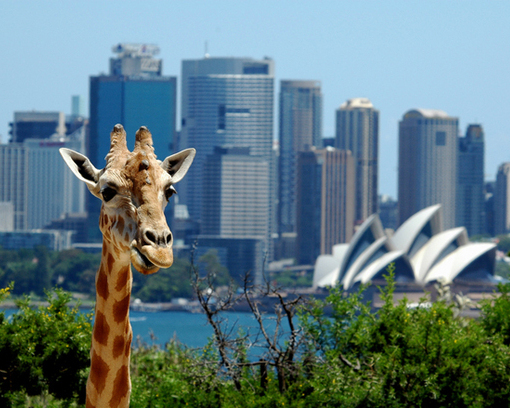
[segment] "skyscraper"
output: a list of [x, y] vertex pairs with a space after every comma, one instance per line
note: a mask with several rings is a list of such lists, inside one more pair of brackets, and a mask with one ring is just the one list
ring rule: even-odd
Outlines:
[[351, 151], [356, 165], [356, 204], [355, 223], [360, 224], [372, 214], [377, 213], [378, 203], [378, 133], [379, 111], [374, 108], [370, 100], [366, 98], [355, 98], [345, 101], [336, 112], [336, 147], [342, 149]]
[[352, 237], [354, 231], [355, 191], [355, 162], [350, 151], [336, 149], [330, 147], [323, 149], [313, 149], [309, 151], [299, 153], [298, 160], [297, 191], [297, 261], [302, 264], [314, 264], [317, 257], [321, 254], [327, 254], [335, 244], [348, 242]]
[[[227, 249], [225, 266], [229, 267], [232, 276], [239, 278], [245, 273], [251, 270], [257, 281], [262, 284], [262, 269], [265, 249], [267, 248], [271, 225], [268, 217], [270, 200], [271, 168], [269, 161], [259, 156], [250, 155], [250, 149], [246, 147], [237, 147], [226, 146], [214, 148], [214, 154], [208, 155], [204, 163], [204, 182], [203, 199], [205, 204], [202, 208], [202, 218], [201, 234], [198, 240], [199, 248], [203, 246], [210, 246]], [[230, 262], [237, 257], [242, 247], [249, 259], [240, 262]]]
[[296, 186], [297, 158], [298, 152], [307, 150], [313, 146], [318, 148], [322, 147], [322, 101], [321, 86], [319, 81], [282, 80], [280, 84], [279, 107], [279, 140], [280, 144], [278, 177], [279, 183], [279, 208], [278, 212], [279, 234], [296, 232]]
[[459, 137], [458, 142], [458, 177], [456, 207], [457, 226], [464, 226], [470, 235], [476, 235], [484, 233], [484, 203], [485, 199], [484, 194], [484, 134], [482, 126], [477, 124], [472, 124], [468, 126], [465, 137]]
[[510, 163], [504, 163], [499, 166], [496, 178], [494, 197], [494, 235], [506, 234], [510, 232]]
[[69, 172], [65, 171], [65, 165], [59, 153], [59, 148], [64, 147], [83, 152], [83, 143], [85, 128], [83, 127], [69, 137], [57, 135], [47, 139], [27, 139], [22, 143], [13, 143], [6, 145], [0, 145], [0, 202], [11, 202], [14, 212], [14, 230], [23, 230], [40, 229], [45, 227], [54, 220], [68, 213], [78, 213], [84, 211], [84, 188], [75, 177], [69, 177]]
[[126, 128], [128, 145], [134, 145], [135, 132], [143, 125], [148, 127], [153, 135], [154, 148], [163, 159], [174, 151], [175, 124], [176, 118], [176, 77], [162, 76], [162, 61], [154, 58], [159, 52], [159, 48], [153, 45], [135, 44], [118, 44], [111, 49], [119, 57], [110, 59], [110, 70], [109, 75], [90, 76], [90, 129], [87, 150], [88, 156], [96, 167], [100, 168], [104, 167], [104, 159], [109, 150], [110, 144], [109, 136], [114, 124], [121, 123]]
[[[182, 65], [182, 115], [180, 141], [181, 148], [194, 147], [198, 151], [193, 164], [179, 191], [182, 201], [187, 205], [191, 217], [196, 220], [200, 220], [203, 204], [203, 186], [204, 165], [206, 157], [214, 152], [214, 146], [250, 147], [250, 154], [269, 161], [272, 156], [273, 130], [274, 70], [274, 63], [271, 59], [257, 60], [246, 58], [206, 58], [197, 60], [183, 60]], [[272, 218], [275, 214], [267, 214]]]
[[456, 219], [455, 215], [457, 171], [458, 118], [450, 117], [443, 111], [422, 109], [414, 109], [405, 113], [399, 125], [399, 153], [398, 186], [399, 225], [420, 210], [435, 204], [442, 204], [444, 229], [454, 228]]
[[[118, 57], [110, 59], [110, 70], [109, 75], [90, 76], [90, 129], [86, 148], [88, 157], [97, 168], [103, 168], [105, 164], [104, 159], [110, 148], [110, 133], [116, 123], [122, 124], [126, 130], [128, 146], [133, 146], [136, 132], [142, 125], [148, 127], [153, 136], [153, 145], [161, 160], [175, 151], [176, 108], [177, 78], [162, 75], [162, 61], [153, 57], [159, 53], [159, 49], [156, 45], [136, 44], [118, 44], [111, 49]], [[91, 195], [87, 195], [87, 212], [90, 220], [97, 220], [101, 202]], [[102, 238], [94, 222], [90, 222], [89, 240], [99, 242]], [[169, 212], [173, 207], [167, 206]]]

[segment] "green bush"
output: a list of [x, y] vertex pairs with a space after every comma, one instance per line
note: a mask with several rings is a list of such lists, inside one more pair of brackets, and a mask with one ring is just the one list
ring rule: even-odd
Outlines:
[[[19, 311], [8, 320], [3, 313], [0, 313], [0, 406], [9, 406], [6, 401], [24, 401], [25, 397], [51, 394], [54, 398], [69, 401], [78, 401], [83, 402], [89, 361], [89, 353], [91, 338], [91, 315], [86, 315], [75, 309], [70, 309], [67, 305], [70, 300], [70, 295], [58, 289], [53, 293], [47, 293], [48, 307], [31, 308], [29, 298], [17, 301]], [[23, 402], [19, 406], [26, 406]]]

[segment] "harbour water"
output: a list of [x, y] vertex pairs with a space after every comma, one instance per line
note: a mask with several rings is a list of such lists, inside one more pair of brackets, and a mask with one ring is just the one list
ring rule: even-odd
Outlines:
[[[130, 311], [130, 319], [133, 330], [134, 340], [134, 346], [136, 346], [137, 338], [148, 345], [158, 344], [161, 348], [169, 341], [174, 338], [183, 344], [191, 348], [204, 347], [213, 336], [213, 328], [207, 322], [206, 314], [179, 311], [165, 312], [150, 312]], [[230, 312], [221, 314], [223, 332], [235, 335], [241, 330], [243, 334], [250, 335], [251, 340], [255, 342], [258, 324], [251, 313]], [[264, 316], [268, 332], [273, 333], [275, 325], [273, 321], [275, 316], [269, 314]], [[7, 317], [17, 312], [17, 308], [5, 310]], [[283, 329], [288, 330], [286, 322]]]

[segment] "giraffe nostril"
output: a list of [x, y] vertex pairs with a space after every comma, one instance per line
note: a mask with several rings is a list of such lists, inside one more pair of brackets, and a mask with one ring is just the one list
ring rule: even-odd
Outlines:
[[167, 246], [171, 244], [172, 240], [172, 234], [173, 233], [169, 232], [168, 233], [166, 236], [166, 237], [165, 241]]
[[144, 236], [145, 234], [145, 241], [150, 244], [156, 244], [156, 237], [154, 233], [152, 231], [148, 230], [146, 230]]

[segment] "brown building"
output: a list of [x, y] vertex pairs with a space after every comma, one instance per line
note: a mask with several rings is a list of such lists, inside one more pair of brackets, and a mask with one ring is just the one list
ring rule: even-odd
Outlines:
[[313, 264], [320, 254], [329, 254], [334, 244], [349, 242], [353, 234], [355, 210], [355, 162], [350, 151], [336, 149], [329, 147], [325, 149], [313, 149], [300, 153], [298, 158], [297, 191], [297, 262], [301, 264]]

